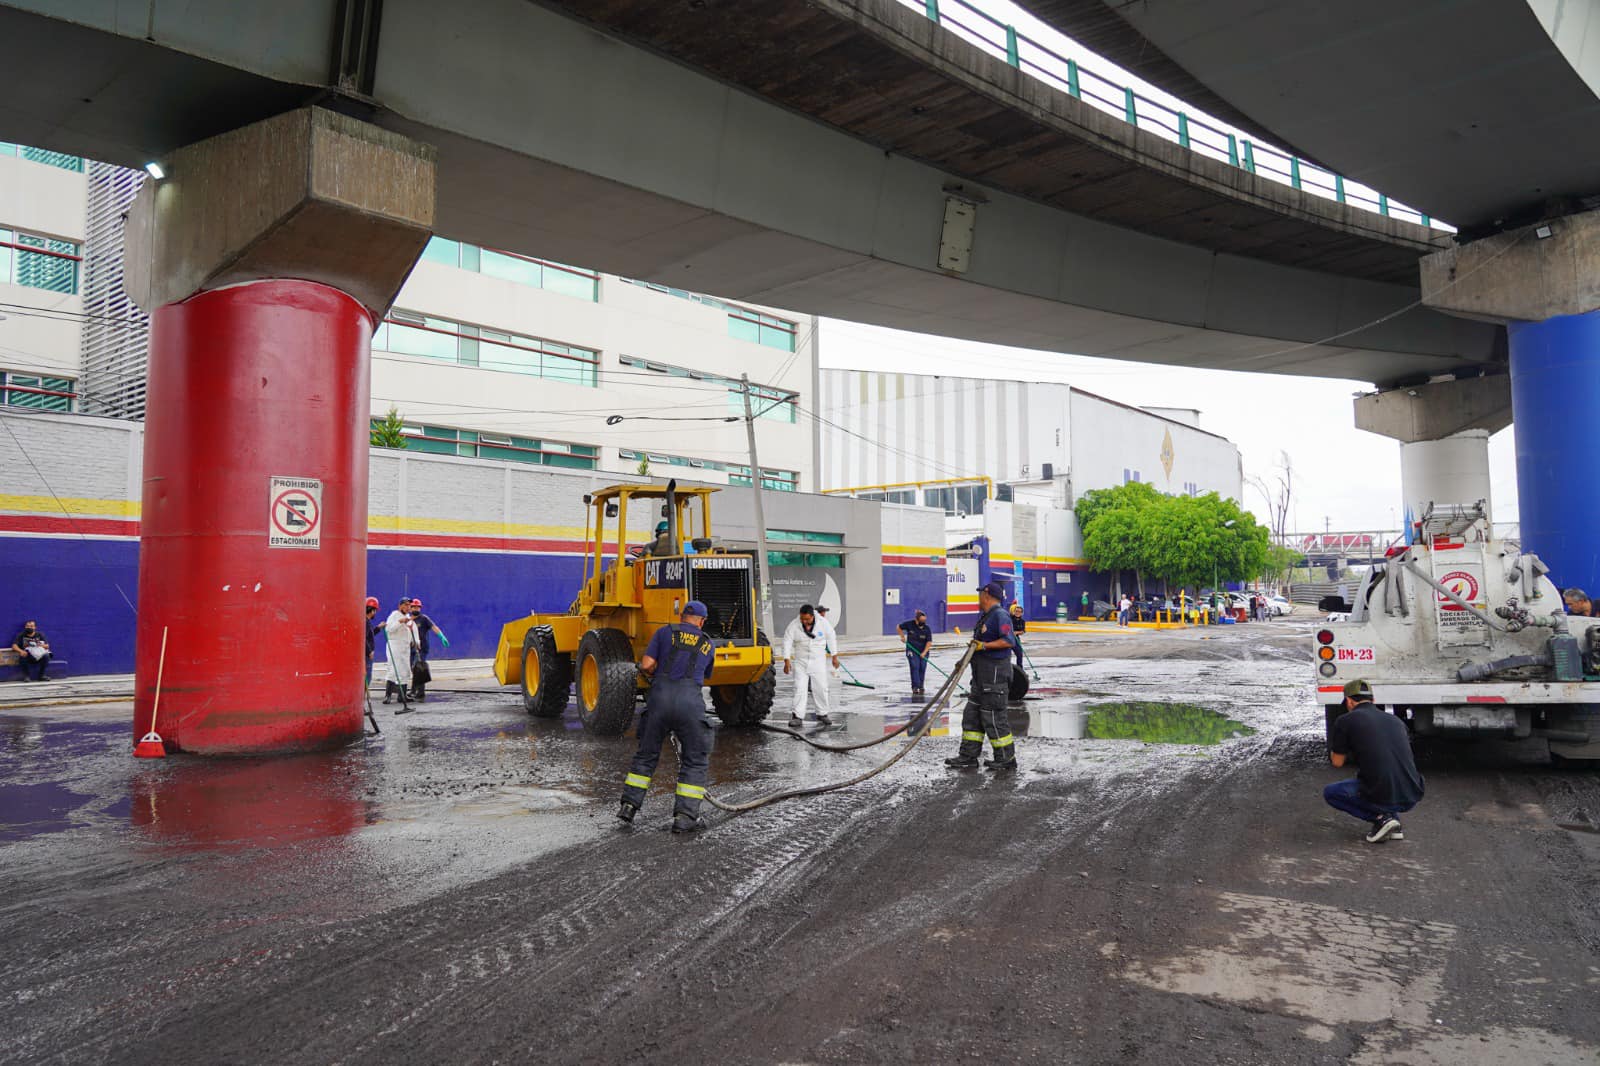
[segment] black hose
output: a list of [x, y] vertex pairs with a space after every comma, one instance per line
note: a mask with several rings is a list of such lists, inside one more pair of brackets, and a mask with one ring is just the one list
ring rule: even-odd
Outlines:
[[928, 733], [935, 715], [943, 710], [953, 692], [956, 677], [967, 667], [978, 648], [977, 643], [971, 643], [954, 671], [921, 714], [912, 720], [923, 719], [922, 729], [913, 735], [911, 742], [898, 750], [888, 759], [871, 769], [848, 779], [830, 784], [781, 790], [743, 803], [727, 803], [708, 792], [704, 798], [716, 808], [731, 813], [744, 813], [784, 799], [823, 794], [843, 789], [865, 781], [883, 772], [910, 752]]
[[1460, 682], [1476, 682], [1485, 680], [1500, 672], [1521, 667], [1549, 665], [1550, 660], [1547, 655], [1517, 655], [1482, 663], [1468, 663], [1459, 668], [1457, 676]]
[[845, 752], [863, 749], [883, 743], [902, 735], [929, 714], [934, 702], [938, 700], [943, 691], [941, 687], [929, 703], [894, 730], [880, 737], [866, 741], [844, 744], [830, 744], [819, 741], [799, 730], [790, 727], [771, 724], [764, 722], [758, 724], [765, 730], [792, 736], [819, 750], [838, 752]]

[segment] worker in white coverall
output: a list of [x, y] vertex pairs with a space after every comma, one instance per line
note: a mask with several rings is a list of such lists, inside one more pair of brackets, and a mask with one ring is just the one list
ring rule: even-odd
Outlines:
[[[784, 674], [795, 673], [794, 700], [790, 721], [791, 728], [801, 726], [809, 716], [821, 724], [830, 724], [831, 697], [829, 659], [836, 668], [839, 662], [831, 626], [819, 621], [810, 604], [801, 607], [799, 615], [786, 629], [783, 642]], [[808, 695], [814, 695], [820, 711], [813, 716], [806, 712]]]
[[391, 703], [394, 692], [398, 691], [402, 709], [398, 714], [409, 710], [408, 692], [412, 682], [411, 660], [412, 648], [420, 643], [415, 622], [409, 610], [411, 601], [410, 597], [402, 597], [396, 610], [389, 616], [384, 625], [387, 648], [387, 658], [390, 670], [390, 681], [386, 683], [384, 704]]

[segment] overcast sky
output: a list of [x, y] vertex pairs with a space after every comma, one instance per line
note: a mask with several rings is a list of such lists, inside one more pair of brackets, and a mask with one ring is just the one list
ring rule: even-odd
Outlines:
[[[1066, 383], [1132, 405], [1200, 409], [1202, 428], [1226, 436], [1240, 446], [1246, 477], [1270, 473], [1280, 451], [1287, 451], [1295, 471], [1296, 493], [1290, 525], [1298, 532], [1321, 531], [1326, 519], [1333, 530], [1398, 529], [1401, 507], [1398, 443], [1354, 429], [1352, 394], [1371, 388], [1365, 382], [1178, 368], [980, 344], [825, 319], [819, 333], [819, 360], [822, 367]], [[1491, 439], [1490, 456], [1495, 519], [1514, 522], [1517, 514], [1512, 432], [1509, 428]], [[1260, 495], [1247, 486], [1243, 504], [1264, 521], [1266, 508]]]

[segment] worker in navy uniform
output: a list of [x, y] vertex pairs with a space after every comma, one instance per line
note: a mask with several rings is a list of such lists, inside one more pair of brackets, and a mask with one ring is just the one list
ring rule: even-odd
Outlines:
[[708, 610], [701, 601], [690, 601], [682, 610], [680, 623], [663, 626], [653, 635], [638, 668], [653, 680], [638, 728], [639, 744], [626, 777], [618, 818], [630, 823], [642, 805], [667, 736], [676, 735], [680, 751], [673, 826], [673, 832], [689, 832], [699, 827], [698, 812], [704, 795], [713, 736], [701, 688], [708, 684], [713, 665], [713, 643], [702, 629]]
[[979, 593], [980, 618], [972, 637], [979, 646], [971, 661], [970, 694], [963, 713], [962, 737], [958, 754], [945, 762], [950, 767], [963, 769], [977, 767], [986, 735], [991, 745], [993, 757], [986, 764], [991, 770], [1008, 771], [1016, 769], [1014, 738], [1009, 725], [1007, 709], [1015, 640], [1011, 618], [1003, 606], [1003, 590], [997, 582], [990, 582]]
[[911, 620], [900, 623], [897, 627], [902, 636], [909, 668], [913, 695], [923, 695], [927, 664], [927, 658], [932, 638], [931, 629], [927, 623], [925, 612], [919, 609]]

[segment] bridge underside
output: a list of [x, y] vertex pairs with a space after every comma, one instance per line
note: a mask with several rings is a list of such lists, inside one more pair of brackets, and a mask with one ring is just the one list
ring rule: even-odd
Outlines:
[[[437, 228], [450, 236], [720, 295], [891, 327], [1033, 348], [1182, 365], [1343, 377], [1391, 385], [1504, 362], [1504, 331], [1416, 308], [1415, 260], [1431, 247], [1426, 230], [1320, 203], [1271, 203], [1253, 175], [1204, 160], [1043, 90], [911, 13], [902, 27], [891, 0], [710, 6], [729, 35], [716, 55], [662, 57], [692, 33], [642, 46], [523, 0], [489, 0], [442, 10], [421, 0], [386, 3], [372, 86], [360, 96], [328, 90], [328, 5], [311, 1], [288, 12], [237, 11], [88, 27], [0, 5], [0, 35], [13, 43], [14, 90], [0, 106], [0, 137], [138, 166], [180, 145], [313, 100], [439, 147]], [[962, 275], [937, 268], [947, 199], [953, 192], [978, 203], [970, 268]], [[660, 28], [657, 5], [584, 4], [587, 16], [642, 11], [626, 29], [636, 39]], [[757, 45], [779, 8], [805, 23]], [[754, 58], [733, 65], [741, 46]]]

